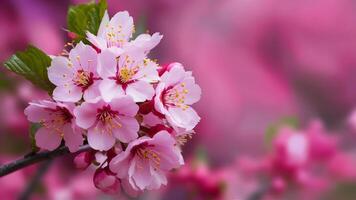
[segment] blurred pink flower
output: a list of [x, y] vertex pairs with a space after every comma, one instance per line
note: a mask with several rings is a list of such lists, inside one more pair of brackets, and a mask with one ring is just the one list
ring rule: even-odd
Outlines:
[[308, 138], [310, 146], [309, 151], [311, 152], [309, 152], [311, 159], [316, 160], [327, 160], [331, 159], [334, 155], [338, 153], [339, 149], [338, 148], [338, 142], [337, 138], [329, 133], [325, 129], [323, 125], [320, 121], [312, 121], [309, 126], [305, 131], [305, 133]]

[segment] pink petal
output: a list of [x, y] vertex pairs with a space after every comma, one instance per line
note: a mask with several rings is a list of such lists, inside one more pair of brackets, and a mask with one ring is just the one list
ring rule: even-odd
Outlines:
[[74, 68], [78, 70], [83, 69], [81, 70], [88, 71], [96, 73], [93, 75], [96, 75], [97, 57], [97, 53], [95, 49], [89, 45], [85, 45], [85, 44], [81, 42], [78, 44], [70, 51], [69, 56], [70, 60], [73, 64]]
[[173, 63], [171, 69], [163, 74], [161, 77], [161, 82], [165, 83], [167, 88], [167, 86], [170, 86], [174, 85], [176, 84], [182, 80], [183, 80], [186, 75], [186, 73], [183, 66], [179, 63]]
[[38, 122], [46, 120], [51, 118], [50, 114], [51, 112], [45, 109], [44, 108], [44, 107], [37, 105], [39, 104], [30, 103], [30, 105], [26, 108], [24, 112], [27, 117], [29, 121], [34, 122]]
[[59, 86], [54, 89], [53, 94], [53, 98], [58, 101], [69, 102], [75, 102], [79, 101], [82, 97], [82, 93], [81, 88], [78, 87], [74, 85], [68, 85], [67, 87], [63, 86]]
[[177, 147], [175, 145], [175, 139], [166, 131], [161, 131], [154, 135], [152, 142], [151, 140], [151, 144], [155, 144], [154, 150], [160, 152], [160, 160], [161, 158], [160, 167], [161, 169], [166, 171], [179, 167], [179, 166], [184, 164], [184, 160], [181, 153]]
[[143, 64], [139, 70], [133, 77], [133, 79], [137, 79], [142, 81], [151, 82], [156, 82], [160, 80], [159, 75], [157, 69], [158, 69], [158, 65], [157, 63], [150, 60], [147, 60], [145, 65]]
[[152, 127], [159, 124], [162, 124], [162, 119], [161, 119], [156, 115], [151, 112], [149, 114], [145, 115], [143, 115], [143, 122], [144, 124], [149, 126]]
[[126, 10], [115, 14], [110, 21], [109, 25], [115, 28], [120, 26], [122, 27], [121, 32], [117, 32], [116, 35], [116, 39], [122, 39], [126, 41], [128, 41], [130, 37], [131, 38], [133, 31], [133, 27], [134, 27], [133, 23], [133, 19]]
[[144, 52], [148, 52], [147, 53], [156, 46], [158, 45], [161, 40], [163, 36], [158, 33], [154, 33], [152, 36], [148, 34], [140, 34], [136, 39], [131, 42], [130, 41], [130, 45], [133, 45], [134, 47], [144, 51]]
[[59, 133], [58, 133], [53, 130], [42, 127], [37, 131], [35, 135], [36, 145], [41, 148], [45, 149], [50, 150], [50, 151], [55, 149], [60, 145], [62, 138], [61, 138]]
[[116, 57], [117, 57], [114, 53], [109, 50], [104, 50], [99, 54], [98, 59], [98, 73], [102, 78], [115, 77], [116, 75], [117, 67], [116, 69], [117, 65]]
[[95, 126], [97, 127], [91, 128], [88, 131], [87, 137], [88, 139], [88, 143], [93, 149], [101, 151], [106, 151], [113, 147], [115, 143], [115, 138], [110, 134], [106, 132], [103, 132], [103, 127], [99, 126]]
[[133, 179], [135, 184], [139, 189], [144, 190], [151, 182], [153, 178], [150, 169], [150, 165], [148, 161], [137, 158], [135, 168], [135, 170], [132, 176], [132, 180]]
[[100, 105], [84, 102], [79, 106], [75, 108], [73, 112], [75, 117], [76, 117], [76, 124], [80, 127], [84, 129], [88, 129], [89, 128], [95, 123], [96, 119], [97, 109], [99, 106]]
[[126, 90], [126, 94], [130, 95], [134, 100], [136, 102], [142, 102], [146, 100], [151, 100], [154, 95], [155, 92], [152, 85], [150, 83], [143, 81], [137, 81], [128, 85]]
[[168, 121], [174, 125], [180, 127], [184, 128], [187, 130], [192, 130], [197, 124], [200, 120], [200, 118], [193, 108], [189, 107], [186, 109], [184, 109], [176, 107], [172, 107], [168, 109], [169, 114], [167, 117]]
[[81, 132], [74, 132], [72, 127], [71, 124], [66, 124], [63, 128], [64, 138], [66, 146], [69, 148], [70, 152], [74, 152], [77, 151], [81, 144], [82, 145], [83, 143], [83, 138], [81, 134]]
[[138, 137], [139, 125], [136, 119], [132, 117], [123, 116], [119, 116], [117, 120], [122, 126], [119, 128], [117, 128], [113, 129], [113, 132], [114, 136], [122, 142], [127, 143], [137, 138]]
[[55, 56], [52, 60], [51, 65], [48, 69], [48, 77], [51, 82], [57, 86], [63, 86], [72, 80], [74, 75], [73, 70], [72, 68], [68, 66], [68, 64], [69, 60], [67, 58], [60, 56], [56, 57]]
[[159, 83], [157, 87], [156, 88], [156, 92], [154, 100], [154, 106], [155, 110], [163, 114], [166, 114], [168, 112], [166, 108], [164, 106], [161, 99], [162, 93], [165, 87], [165, 84], [163, 83]]
[[107, 48], [106, 40], [104, 38], [96, 36], [91, 33], [87, 31], [86, 33], [87, 39], [88, 41], [96, 47], [100, 49], [104, 49]]
[[100, 37], [106, 38], [104, 37], [107, 37], [103, 34], [105, 34], [104, 30], [105, 32], [106, 27], [110, 21], [109, 16], [107, 10], [105, 10], [105, 12], [100, 24], [98, 31], [98, 34], [96, 34]]
[[153, 190], [158, 189], [163, 185], [167, 185], [167, 179], [165, 175], [165, 174], [160, 171], [156, 170], [151, 166], [150, 170], [152, 175], [152, 181], [148, 187], [146, 188], [149, 190]]
[[99, 87], [100, 81], [95, 81], [91, 86], [84, 91], [84, 93], [83, 97], [85, 101], [94, 103], [100, 100], [101, 96], [100, 95]]
[[104, 101], [109, 102], [112, 100], [112, 99], [121, 97], [125, 95], [125, 93], [121, 85], [118, 85], [115, 80], [109, 80], [107, 79], [100, 82], [99, 89], [101, 94]]
[[111, 171], [117, 173], [117, 177], [122, 178], [126, 178], [128, 175], [128, 170], [130, 165], [129, 158], [130, 152], [123, 152], [119, 154], [112, 159], [109, 165]]
[[185, 104], [191, 105], [191, 104], [195, 103], [200, 100], [201, 94], [201, 89], [196, 83], [195, 85], [195, 81], [193, 77], [188, 77], [190, 78], [183, 79], [185, 80], [181, 82], [184, 83], [185, 87], [188, 93], [186, 95], [184, 100]]
[[127, 96], [122, 96], [124, 97], [117, 98], [112, 100], [110, 103], [112, 109], [118, 111], [120, 114], [133, 117], [137, 114], [139, 108], [137, 104], [133, 101], [131, 97]]

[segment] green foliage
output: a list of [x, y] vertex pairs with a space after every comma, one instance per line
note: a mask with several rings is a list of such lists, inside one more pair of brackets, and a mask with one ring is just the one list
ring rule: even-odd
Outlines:
[[38, 129], [41, 127], [40, 124], [36, 123], [31, 123], [30, 126], [29, 131], [29, 135], [31, 144], [31, 148], [32, 152], [36, 152], [39, 151], [39, 148], [36, 146], [35, 135]]
[[11, 58], [7, 60], [4, 64], [7, 68], [15, 73], [24, 77], [30, 81], [35, 85], [49, 92], [52, 92], [55, 86], [49, 81], [47, 73], [47, 69], [51, 63], [51, 58], [39, 49], [35, 47], [30, 45], [25, 51], [15, 53]]
[[286, 126], [293, 128], [298, 128], [299, 124], [299, 122], [297, 118], [293, 117], [285, 117], [267, 127], [265, 135], [265, 141], [268, 147], [270, 147], [273, 140], [277, 135], [278, 132], [281, 127]]
[[107, 4], [106, 0], [100, 0], [99, 3], [92, 2], [87, 4], [81, 4], [74, 6], [70, 6], [67, 14], [67, 18], [68, 30], [76, 34], [77, 36], [76, 41], [82, 41], [86, 43], [88, 42], [86, 39], [86, 31], [88, 31], [96, 35], [98, 31], [100, 24], [101, 21], [107, 8]]

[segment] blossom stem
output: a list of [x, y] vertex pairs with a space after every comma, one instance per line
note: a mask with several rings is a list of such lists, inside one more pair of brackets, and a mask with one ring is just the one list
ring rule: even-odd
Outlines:
[[[22, 158], [7, 164], [0, 166], [0, 177], [2, 177], [16, 171], [26, 167], [33, 164], [46, 160], [47, 160], [64, 155], [71, 154], [71, 153], [67, 147], [63, 146], [60, 147], [52, 151], [47, 151], [34, 154], [27, 157]], [[82, 145], [76, 153], [84, 152], [87, 151], [91, 149], [89, 145]]]

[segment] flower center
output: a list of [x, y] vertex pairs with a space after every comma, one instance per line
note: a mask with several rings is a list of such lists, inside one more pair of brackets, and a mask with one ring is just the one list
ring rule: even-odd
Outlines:
[[78, 70], [76, 75], [73, 81], [74, 81], [75, 84], [80, 87], [84, 90], [86, 90], [89, 86], [93, 84], [94, 80], [94, 76], [92, 72], [90, 72], [82, 70]]
[[182, 83], [181, 84], [171, 88], [168, 88], [167, 90], [163, 92], [162, 96], [162, 100], [165, 106], [175, 106], [183, 109], [184, 110], [188, 108], [189, 108], [189, 106], [185, 104], [185, 100], [187, 93], [188, 95], [188, 91], [185, 87], [185, 85], [186, 84]]
[[112, 133], [112, 130], [116, 128], [121, 128], [122, 126], [117, 120], [117, 118], [119, 114], [117, 111], [113, 111], [110, 106], [111, 105], [109, 105], [102, 107], [103, 108], [97, 110], [97, 114], [96, 116], [98, 121], [102, 122], [103, 126], [104, 125], [107, 132]]
[[[117, 46], [123, 46], [127, 41], [126, 37], [129, 37], [129, 35], [125, 35], [124, 31], [123, 33], [123, 29], [122, 25], [118, 25], [117, 27], [112, 26], [111, 24], [107, 24], [106, 26], [106, 30], [107, 32], [105, 36], [106, 37], [107, 45], [108, 47]], [[132, 32], [136, 31], [135, 30], [134, 25], [132, 28]]]
[[151, 145], [146, 142], [144, 142], [140, 144], [136, 146], [135, 146], [131, 149], [131, 153], [134, 155], [136, 155], [140, 158], [144, 160], [150, 161], [152, 162], [154, 166], [154, 170], [155, 170], [159, 169], [160, 165], [160, 160], [159, 153], [149, 148], [150, 147], [154, 147], [154, 145]]
[[136, 72], [134, 69], [130, 69], [126, 67], [125, 67], [121, 69], [120, 72], [120, 79], [122, 83], [126, 83], [129, 82], [136, 73]]
[[61, 107], [57, 106], [56, 109], [49, 109], [52, 111], [49, 115], [51, 116], [50, 120], [44, 120], [40, 121], [40, 124], [44, 127], [50, 129], [52, 129], [62, 135], [63, 133], [62, 129], [64, 124], [69, 123], [70, 123], [73, 118], [73, 116], [69, 111], [69, 110], [63, 107]]

